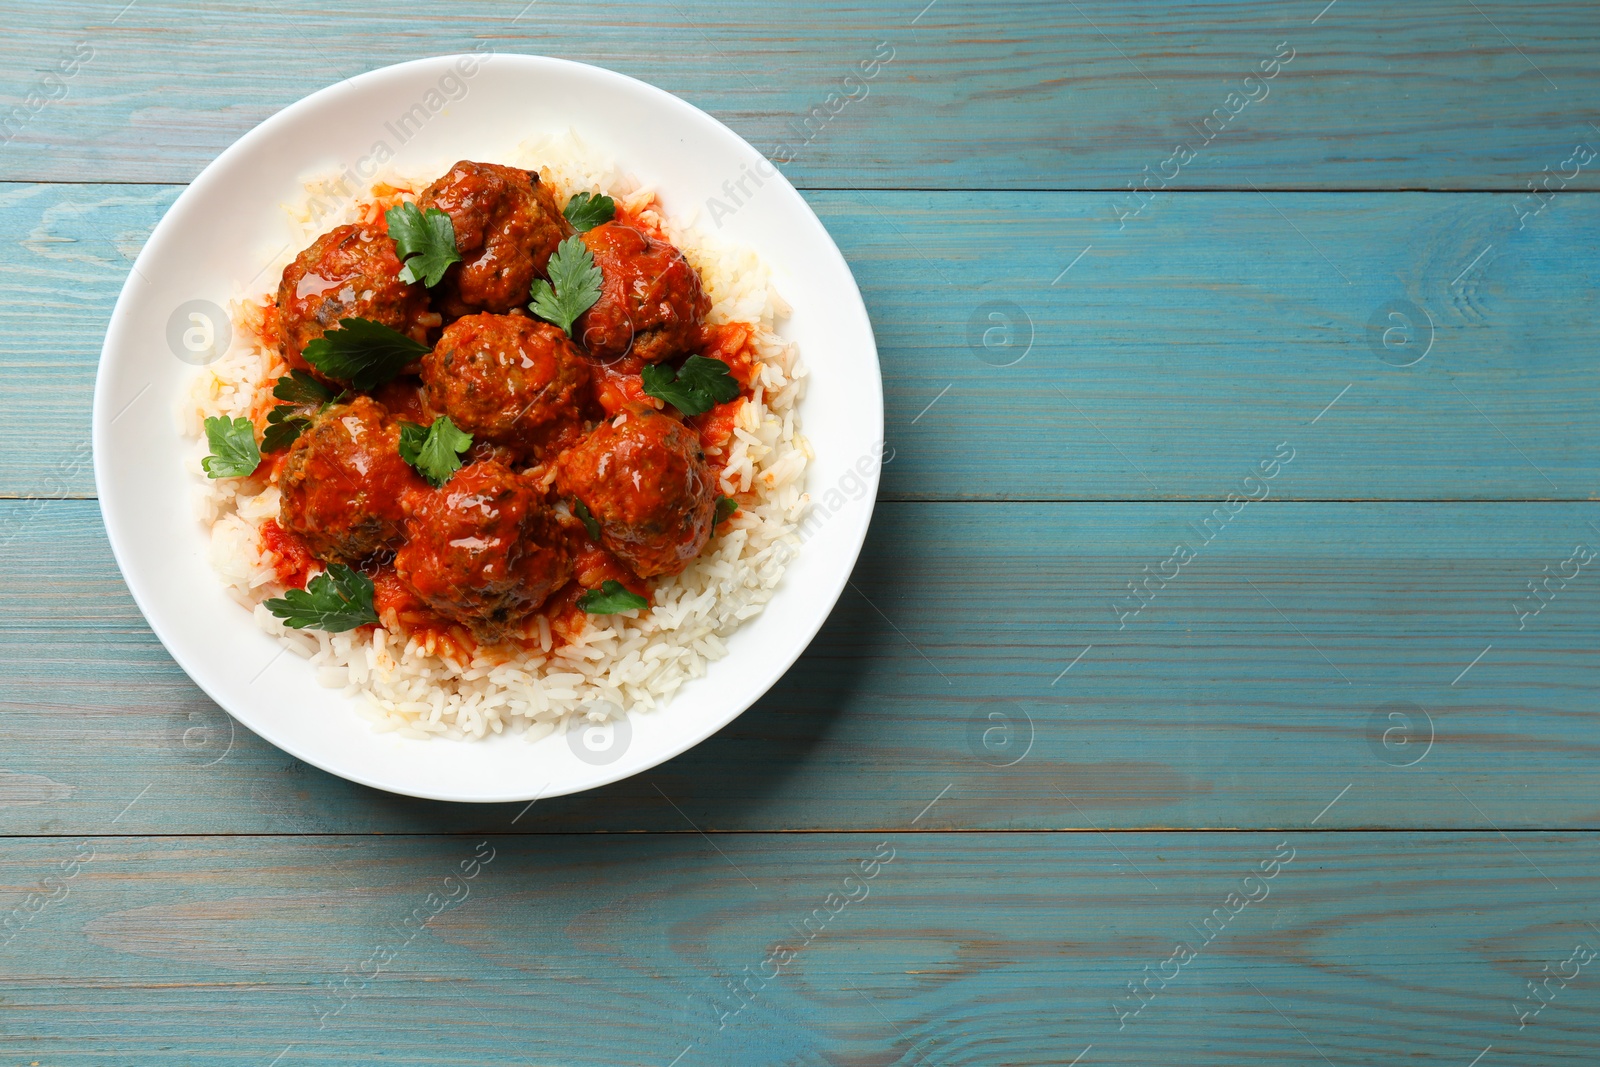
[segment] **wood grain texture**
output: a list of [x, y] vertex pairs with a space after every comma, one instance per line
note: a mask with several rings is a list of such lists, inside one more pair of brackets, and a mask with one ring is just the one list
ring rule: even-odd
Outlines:
[[[0, 3], [0, 402], [0, 598], [0, 934], [0, 1061], [17, 1064], [284, 1067], [313, 1063], [856, 1067], [1252, 1064], [1585, 1067], [1600, 1060], [1595, 964], [1562, 983], [1576, 945], [1600, 951], [1599, 581], [1589, 565], [1540, 606], [1527, 589], [1600, 537], [1595, 350], [1600, 164], [1551, 180], [1580, 143], [1600, 147], [1600, 19], [1591, 0], [966, 3], [583, 4], [73, 0], [28, 6]], [[695, 750], [634, 780], [525, 808], [433, 804], [373, 792], [312, 770], [237, 727], [174, 666], [130, 600], [105, 543], [85, 458], [90, 392], [106, 319], [136, 253], [183, 183], [248, 128], [313, 89], [388, 63], [480, 46], [594, 62], [651, 81], [709, 110], [786, 166], [852, 263], [879, 335], [893, 460], [855, 581], [806, 655], [755, 708]], [[1148, 204], [1130, 194], [1219, 106], [1239, 112]], [[857, 63], [887, 48], [894, 57], [837, 116], [802, 128]], [[1285, 47], [1295, 51], [1263, 100], [1230, 103], [1248, 70]], [[62, 57], [88, 55], [63, 85], [44, 79]], [[1288, 848], [1294, 856], [1270, 881], [1245, 881]], [[796, 952], [779, 977], [760, 980], [779, 945]], [[1564, 189], [1533, 215], [1530, 181]], [[1198, 954], [1169, 978], [1177, 942]]]
[[[1563, 196], [1520, 229], [1512, 197], [1487, 195], [1222, 193], [1161, 199], [1119, 231], [1104, 194], [842, 193], [807, 194], [853, 266], [874, 319], [885, 377], [888, 437], [896, 459], [885, 469], [885, 499], [1223, 500], [1283, 440], [1299, 454], [1271, 488], [1275, 499], [1590, 499], [1600, 488], [1600, 436], [1592, 432], [1600, 385], [1586, 355], [1600, 342], [1600, 197]], [[93, 375], [106, 320], [135, 252], [178, 191], [173, 187], [0, 186], [0, 244], [14, 249], [0, 268], [0, 406], [38, 416], [0, 423], [0, 496], [92, 495], [92, 473], [82, 461]], [[1393, 300], [1410, 302], [1410, 346], [1378, 351], [1413, 366], [1394, 366], [1375, 355], [1369, 323], [1400, 331], [1404, 322], [1380, 314]]]
[[[1534, 616], [1526, 583], [1556, 572], [1578, 542], [1600, 547], [1593, 504], [1305, 504], [1251, 503], [1220, 527], [1207, 504], [882, 504], [850, 589], [810, 650], [766, 698], [714, 738], [653, 772], [580, 796], [539, 802], [517, 828], [568, 831], [928, 828], [1485, 827], [1584, 828], [1600, 826], [1600, 729], [1591, 702], [1600, 678], [1600, 582], [1591, 563]], [[472, 831], [504, 825], [519, 809], [421, 803], [375, 793], [305, 767], [238, 728], [197, 691], [151, 636], [115, 570], [92, 501], [0, 504], [0, 528], [15, 535], [0, 552], [0, 661], [8, 664], [0, 712], [9, 739], [4, 768], [31, 779], [0, 785], [0, 828], [9, 833], [91, 833], [149, 785], [118, 827], [138, 833]], [[1159, 568], [1180, 539], [1200, 552], [1134, 616], [1125, 585]]]
[[[1263, 5], [1252, 0], [977, 4], [864, 4], [850, 0], [741, 6], [682, 0], [667, 5], [495, 2], [341, 4], [337, 11], [297, 1], [264, 6], [239, 0], [138, 0], [127, 13], [99, 0], [67, 0], [32, 7], [7, 36], [0, 95], [28, 116], [0, 155], [0, 178], [72, 182], [99, 173], [124, 181], [182, 182], [257, 122], [314, 89], [386, 64], [488, 44], [498, 51], [551, 55], [603, 65], [659, 85], [718, 116], [769, 156], [782, 144], [797, 153], [788, 173], [800, 186], [1122, 189], [1165, 161], [1219, 107], [1239, 112], [1179, 177], [1181, 187], [1522, 189], [1594, 133], [1600, 24], [1588, 0], [1476, 4], [1469, 0], [1408, 0], [1407, 4], [1341, 3], [1319, 16], [1325, 0]], [[1235, 105], [1229, 93], [1263, 94], [1243, 82], [1282, 42], [1295, 54], [1256, 104]], [[848, 91], [858, 96], [806, 140], [801, 123], [811, 110]], [[862, 89], [842, 82], [882, 44], [893, 61]], [[60, 86], [40, 78], [85, 47], [92, 55]], [[1576, 183], [1594, 189], [1592, 170]]]
[[[1600, 951], [1593, 923], [1597, 840], [1592, 834], [1519, 835], [1513, 843], [1488, 834], [922, 834], [722, 836], [715, 850], [697, 835], [255, 839], [105, 838], [0, 841], [4, 909], [17, 907], [55, 871], [54, 895], [1, 949], [6, 1022], [0, 1041], [8, 1062], [77, 1065], [355, 1064], [533, 1064], [1039, 1065], [1274, 1064], [1465, 1066], [1490, 1046], [1499, 1065], [1590, 1065], [1600, 1056], [1600, 1008], [1591, 963], [1518, 1030], [1529, 982], [1559, 970], [1578, 944]], [[1126, 987], [1150, 974], [1149, 1002], [1120, 1026], [1113, 1003], [1138, 1004]], [[749, 974], [751, 997], [743, 1010], [727, 986]], [[1195, 952], [1186, 966], [1161, 968], [1180, 942]]]

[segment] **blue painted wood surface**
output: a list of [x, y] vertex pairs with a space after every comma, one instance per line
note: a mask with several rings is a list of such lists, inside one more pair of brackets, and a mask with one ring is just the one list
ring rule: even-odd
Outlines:
[[[1524, 189], [1568, 158], [1573, 142], [1594, 136], [1599, 31], [1590, 1], [1343, 0], [1319, 17], [1328, 0], [1145, 0], [1025, 0], [1000, 6], [945, 0], [896, 3], [832, 0], [735, 5], [703, 0], [613, 2], [360, 0], [336, 5], [245, 0], [139, 0], [118, 17], [125, 0], [54, 0], [11, 22], [0, 91], [19, 103], [56, 64], [92, 52], [60, 90], [51, 83], [0, 158], [0, 178], [17, 181], [187, 181], [229, 143], [271, 113], [314, 90], [364, 71], [424, 55], [488, 47], [592, 62], [655, 83], [720, 116], [766, 154], [785, 144], [796, 156], [784, 170], [802, 186], [844, 188], [1124, 189], [1167, 160], [1180, 141], [1197, 147], [1173, 188]], [[892, 58], [863, 91], [842, 82], [859, 62], [880, 53]], [[858, 97], [806, 135], [803, 120], [842, 88]], [[1207, 144], [1202, 123], [1220, 107], [1234, 113]], [[1278, 70], [1265, 87], [1246, 82], [1265, 62]], [[1578, 188], [1600, 188], [1592, 168], [1574, 179]]]
[[[1593, 834], [1437, 834], [949, 834], [887, 831], [873, 834], [745, 835], [591, 835], [205, 838], [91, 836], [7, 842], [0, 856], [26, 889], [55, 869], [60, 889], [6, 947], [4, 1047], [10, 1061], [68, 1066], [159, 1062], [253, 1067], [270, 1063], [615, 1065], [788, 1064], [1082, 1064], [1393, 1064], [1463, 1067], [1489, 1046], [1504, 1064], [1593, 1064], [1596, 962], [1565, 965], [1579, 943], [1600, 952], [1592, 919], [1597, 854]], [[1545, 968], [1577, 977], [1530, 995]], [[1194, 958], [1165, 966], [1181, 942]], [[1142, 1000], [1126, 988], [1152, 977]]]
[[[7, 6], [0, 101], [28, 111], [0, 140], [0, 796], [0, 1061], [23, 1064], [895, 1064], [1592, 1064], [1600, 1058], [1597, 882], [1599, 584], [1590, 568], [1540, 598], [1529, 592], [1581, 544], [1600, 547], [1594, 166], [1583, 167], [1546, 203], [1525, 189], [1600, 137], [1595, 63], [1600, 11], [1580, 0], [1285, 3], [775, 4], [271, 4], [75, 0]], [[894, 457], [856, 581], [807, 655], [756, 708], [704, 745], [639, 779], [527, 809], [430, 804], [375, 793], [314, 772], [232, 725], [168, 660], [128, 597], [106, 547], [82, 450], [101, 330], [132, 257], [181, 185], [241, 131], [311, 89], [368, 68], [482, 42], [613, 66], [679, 92], [769, 150], [836, 87], [836, 73], [885, 42], [894, 59], [787, 167], [853, 264], [879, 333]], [[1127, 190], [1286, 40], [1295, 58], [1147, 205]], [[46, 71], [92, 51], [58, 93]]]
[[[1047, 194], [819, 191], [806, 194], [849, 258], [874, 316], [885, 377], [888, 435], [895, 459], [884, 471], [885, 499], [1221, 500], [1282, 440], [1299, 451], [1272, 489], [1274, 499], [1591, 499], [1600, 483], [1600, 436], [1591, 431], [1600, 379], [1576, 353], [1600, 346], [1599, 198], [1561, 197], [1519, 231], [1512, 195], [1225, 193], [1169, 198], [1117, 230], [1106, 193]], [[163, 186], [23, 185], [0, 188], [0, 241], [23, 251], [0, 269], [0, 406], [42, 417], [0, 423], [0, 496], [92, 495], [92, 473], [73, 459], [86, 435], [90, 390], [104, 325], [133, 255], [178, 190]], [[1394, 302], [1408, 302], [1410, 321], [1386, 318]]]
[[[1600, 776], [1600, 727], [1592, 707], [1600, 676], [1600, 582], [1589, 569], [1535, 615], [1525, 585], [1568, 557], [1575, 542], [1600, 547], [1588, 503], [1265, 503], [1249, 505], [1134, 616], [1126, 588], [1211, 516], [1213, 504], [881, 504], [855, 582], [800, 665], [753, 709], [711, 740], [650, 774], [587, 795], [541, 802], [527, 818], [540, 830], [680, 831], [689, 826], [738, 832], [902, 827], [933, 794], [949, 792], [916, 826], [949, 829], [1143, 828], [1480, 827], [1592, 827]], [[0, 807], [0, 832], [93, 833], [131, 790], [152, 787], [118, 825], [130, 833], [492, 831], [520, 810], [428, 804], [379, 795], [308, 769], [238, 728], [194, 689], [147, 630], [115, 570], [93, 502], [0, 502], [0, 529], [18, 531], [0, 553], [10, 610], [0, 620], [0, 658], [9, 663], [6, 723], [19, 748], [3, 766], [32, 778], [11, 785], [40, 802]]]

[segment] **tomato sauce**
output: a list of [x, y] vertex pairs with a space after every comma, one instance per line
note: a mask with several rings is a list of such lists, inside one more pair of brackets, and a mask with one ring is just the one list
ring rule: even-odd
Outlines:
[[650, 599], [655, 582], [639, 577], [601, 546], [588, 542], [575, 555], [574, 578], [551, 597], [540, 610], [550, 620], [554, 647], [559, 648], [584, 631], [589, 617], [576, 604], [586, 590], [600, 588], [606, 580], [615, 580], [630, 591]]
[[753, 389], [755, 374], [755, 362], [751, 342], [753, 334], [747, 323], [726, 323], [704, 328], [705, 340], [699, 351], [699, 355], [720, 360], [729, 366], [731, 374], [747, 393]]
[[732, 440], [740, 410], [746, 401], [742, 396], [729, 402], [717, 405], [708, 412], [685, 421], [698, 432], [701, 448], [707, 452], [707, 461], [713, 469], [720, 472], [725, 463], [726, 448]]
[[374, 586], [373, 604], [381, 623], [387, 630], [414, 638], [422, 645], [449, 654], [460, 662], [470, 661], [478, 645], [466, 629], [440, 617], [429, 609], [399, 578], [392, 563], [384, 563], [371, 575]]
[[644, 366], [643, 362], [630, 355], [596, 367], [594, 375], [597, 399], [607, 419], [615, 418], [618, 414], [641, 407], [662, 408], [662, 402], [644, 393], [641, 373]]
[[659, 241], [668, 242], [668, 237], [658, 226], [642, 217], [645, 211], [655, 212], [657, 206], [653, 197], [648, 203], [637, 210], [630, 210], [619, 201], [616, 206], [614, 221], [638, 230]]
[[321, 568], [300, 537], [283, 529], [275, 519], [268, 519], [261, 526], [262, 547], [271, 558], [279, 581], [287, 587], [303, 589], [312, 572]]
[[[736, 323], [691, 327], [671, 348], [671, 366], [680, 363], [685, 349], [727, 363], [741, 395], [671, 428], [679, 454], [693, 453], [685, 427], [698, 439], [714, 476], [721, 473], [745, 402], [754, 397], [759, 370], [752, 326]], [[508, 658], [519, 650], [540, 651], [543, 622], [556, 649], [583, 633], [591, 618], [576, 605], [584, 593], [612, 581], [649, 600], [657, 581], [639, 577], [623, 559], [580, 535], [572, 559], [572, 578], [547, 598], [542, 607], [504, 637], [501, 647]], [[282, 487], [288, 502], [297, 476], [311, 487], [302, 496], [321, 490], [350, 509], [388, 519], [387, 511], [399, 507], [409, 517], [417, 495], [426, 492], [412, 470], [402, 462], [360, 465], [359, 479], [306, 456], [286, 474], [289, 450], [266, 454], [254, 476], [262, 484]], [[424, 650], [465, 664], [490, 648], [467, 626], [435, 610], [396, 572], [392, 547], [384, 547], [357, 567], [374, 582], [373, 604], [383, 629], [412, 638]], [[348, 558], [372, 550], [370, 540], [353, 549], [324, 549], [317, 540], [327, 526], [308, 521], [296, 526], [306, 537], [288, 531], [275, 519], [261, 526], [262, 545], [282, 585], [300, 589], [324, 566], [310, 550], [315, 543], [325, 559]], [[678, 418], [676, 409], [644, 393], [641, 375], [647, 364], [631, 351], [612, 362], [592, 364], [593, 399], [608, 421], [625, 412], [651, 409]], [[497, 460], [535, 480], [550, 461], [590, 431], [597, 406], [587, 402], [570, 426], [572, 441], [555, 432], [530, 454], [542, 464], [523, 471], [531, 460], [528, 451], [513, 453], [485, 438], [474, 442], [468, 461]], [[348, 402], [353, 406], [376, 401], [384, 412], [426, 427], [436, 416], [418, 379], [409, 373]], [[269, 350], [281, 350], [296, 319], [268, 299], [239, 326]], [[359, 224], [382, 229], [385, 211], [411, 196], [415, 190], [385, 185], [374, 189], [376, 200], [360, 205]], [[669, 244], [652, 201], [632, 211], [618, 205], [615, 221]], [[252, 414], [259, 437], [277, 400], [268, 397]], [[342, 444], [328, 454], [365, 460], [370, 447]], [[439, 314], [416, 319], [435, 337]], [[334, 507], [312, 508], [309, 498], [304, 514], [336, 513]], [[385, 439], [383, 457], [398, 456], [398, 450]], [[555, 477], [554, 463], [542, 485], [547, 490]], [[443, 612], [452, 609], [437, 596], [428, 594]], [[502, 631], [479, 630], [492, 640]], [[697, 321], [706, 313], [701, 307], [693, 313]], [[630, 541], [618, 549], [626, 555]], [[647, 573], [664, 573], [643, 565]]]
[[260, 345], [270, 351], [277, 352], [281, 348], [280, 336], [279, 313], [275, 301], [264, 305], [262, 309], [260, 324], [256, 332]]
[[732, 441], [742, 406], [754, 396], [757, 367], [753, 343], [753, 329], [743, 322], [705, 326], [705, 340], [699, 352], [703, 356], [720, 360], [729, 366], [731, 375], [741, 386], [741, 396], [685, 421], [697, 432], [713, 473], [720, 476], [727, 463], [727, 452]]
[[378, 387], [371, 395], [396, 417], [424, 426], [431, 424], [433, 417], [427, 407], [420, 380], [412, 377], [399, 377]]
[[[508, 637], [499, 647], [536, 652], [543, 650], [538, 618], [545, 617], [551, 632], [551, 651], [561, 648], [585, 630], [589, 616], [577, 606], [577, 601], [588, 589], [601, 587], [605, 580], [617, 580], [631, 591], [649, 598], [655, 582], [639, 578], [602, 547], [590, 544], [576, 554], [574, 578], [557, 590], [519, 632]], [[384, 629], [410, 637], [427, 650], [466, 664], [487, 647], [463, 626], [437, 615], [400, 580], [391, 562], [383, 564], [373, 575], [374, 605]]]

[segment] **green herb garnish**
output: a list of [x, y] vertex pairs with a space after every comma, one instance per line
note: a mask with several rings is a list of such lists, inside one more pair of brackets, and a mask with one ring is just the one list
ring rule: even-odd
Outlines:
[[676, 373], [668, 366], [657, 364], [646, 366], [641, 374], [644, 393], [672, 404], [686, 416], [701, 415], [717, 404], [734, 400], [740, 393], [739, 382], [731, 376], [729, 365], [720, 360], [693, 354]]
[[739, 508], [738, 502], [730, 497], [722, 496], [717, 500], [714, 521], [714, 525], [719, 525], [732, 516]]
[[649, 600], [628, 590], [619, 582], [613, 579], [605, 579], [600, 589], [586, 591], [577, 599], [577, 606], [583, 611], [589, 614], [610, 614], [649, 607]]
[[437, 286], [450, 266], [461, 261], [453, 224], [449, 216], [439, 208], [430, 208], [424, 213], [413, 203], [402, 203], [388, 210], [385, 215], [389, 236], [394, 240], [398, 256], [404, 265], [399, 277], [410, 284], [422, 280], [428, 289]]
[[325, 572], [312, 578], [304, 589], [289, 589], [282, 598], [267, 599], [264, 603], [268, 610], [290, 627], [300, 629], [319, 629], [332, 634], [379, 622], [373, 603], [374, 583], [364, 575], [343, 564], [331, 564]]
[[534, 279], [530, 292], [532, 300], [528, 307], [535, 315], [558, 326], [571, 336], [571, 327], [576, 318], [595, 304], [599, 297], [602, 274], [588, 249], [576, 235], [562, 241], [548, 262], [547, 269], [550, 280]]
[[586, 505], [581, 501], [576, 501], [574, 508], [574, 512], [584, 526], [591, 541], [597, 542], [601, 541], [601, 527]]
[[405, 421], [401, 421], [398, 448], [400, 456], [436, 489], [442, 487], [462, 465], [460, 454], [466, 452], [472, 445], [473, 435], [460, 430], [447, 416], [440, 416], [427, 428]]
[[305, 370], [295, 369], [288, 375], [278, 379], [273, 390], [273, 397], [289, 404], [304, 407], [319, 407], [334, 398], [334, 391]]
[[243, 477], [253, 473], [262, 460], [255, 438], [254, 426], [248, 418], [240, 417], [230, 420], [224, 416], [205, 418], [204, 428], [212, 453], [202, 460], [202, 467], [210, 478]]
[[268, 425], [262, 436], [261, 450], [270, 454], [288, 448], [310, 424], [312, 417], [335, 400], [334, 391], [303, 370], [295, 369], [288, 375], [279, 378], [273, 390], [273, 397], [286, 402], [275, 406], [268, 415]]
[[427, 353], [428, 347], [385, 325], [358, 316], [340, 319], [340, 329], [332, 330], [306, 344], [302, 353], [306, 361], [329, 377], [351, 383], [357, 390], [368, 391], [392, 379], [407, 365]]
[[297, 409], [289, 405], [278, 405], [268, 415], [268, 424], [262, 435], [261, 450], [266, 453], [275, 453], [291, 447], [310, 424], [309, 416], [297, 413]]
[[586, 191], [577, 193], [568, 200], [563, 212], [565, 216], [575, 229], [581, 232], [585, 232], [612, 219], [615, 213], [615, 203], [612, 198], [603, 194], [593, 194]]

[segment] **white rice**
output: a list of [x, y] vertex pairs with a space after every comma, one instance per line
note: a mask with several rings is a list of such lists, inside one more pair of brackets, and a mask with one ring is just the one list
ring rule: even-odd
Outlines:
[[[601, 722], [629, 711], [657, 708], [726, 651], [723, 640], [770, 599], [798, 542], [795, 531], [808, 501], [802, 486], [811, 449], [798, 429], [797, 410], [806, 377], [797, 349], [776, 332], [790, 309], [771, 286], [767, 269], [750, 250], [725, 247], [678, 218], [653, 218], [699, 272], [712, 303], [709, 321], [750, 323], [758, 360], [754, 398], [742, 406], [723, 470], [721, 491], [750, 499], [685, 572], [658, 582], [649, 610], [591, 618], [569, 644], [553, 650], [549, 619], [537, 618], [541, 649], [504, 660], [504, 651], [458, 664], [384, 628], [335, 634], [286, 628], [260, 602], [284, 592], [261, 540], [261, 525], [280, 511], [276, 487], [251, 495], [252, 486], [240, 479], [208, 479], [199, 464], [208, 451], [202, 426], [206, 416], [249, 416], [269, 407], [272, 384], [286, 369], [277, 355], [256, 342], [262, 303], [272, 300], [282, 268], [319, 235], [356, 217], [371, 193], [336, 175], [307, 182], [305, 198], [285, 208], [297, 232], [295, 243], [260, 273], [266, 292], [237, 287], [233, 304], [234, 341], [224, 357], [199, 372], [181, 409], [182, 432], [195, 441], [188, 465], [196, 480], [197, 515], [211, 532], [210, 561], [233, 595], [268, 633], [311, 662], [322, 685], [343, 689], [378, 730], [419, 737], [475, 739], [510, 731], [534, 740], [579, 721]], [[525, 143], [500, 162], [540, 171], [561, 204], [578, 191], [605, 192], [633, 210], [649, 204], [654, 190], [596, 156], [570, 133]], [[427, 173], [381, 172], [373, 182], [419, 190], [456, 161], [443, 159]]]

